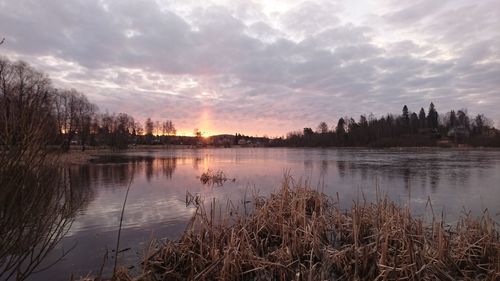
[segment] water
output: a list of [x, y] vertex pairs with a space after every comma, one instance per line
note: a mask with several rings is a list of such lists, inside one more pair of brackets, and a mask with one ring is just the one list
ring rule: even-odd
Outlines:
[[[429, 216], [430, 210], [426, 207], [429, 197], [437, 214], [452, 223], [463, 210], [469, 210], [475, 215], [480, 215], [487, 208], [496, 221], [500, 221], [500, 151], [488, 150], [395, 149], [378, 150], [358, 149], [229, 148], [225, 149], [196, 149], [160, 150], [144, 152], [129, 152], [102, 157], [91, 164], [71, 167], [69, 171], [69, 180], [78, 203], [76, 212], [72, 215], [73, 223], [65, 237], [54, 248], [39, 268], [50, 264], [67, 252], [63, 259], [47, 270], [31, 275], [30, 280], [68, 280], [72, 273], [75, 278], [99, 272], [107, 248], [110, 257], [105, 264], [104, 271], [108, 276], [112, 267], [120, 214], [128, 183], [132, 182], [126, 207], [120, 249], [131, 248], [119, 255], [120, 265], [133, 266], [139, 262], [142, 251], [152, 236], [173, 239], [178, 238], [195, 209], [185, 206], [186, 191], [200, 195], [207, 200], [214, 198], [225, 204], [229, 200], [236, 203], [256, 192], [264, 196], [279, 186], [285, 173], [292, 175], [296, 181], [308, 182], [312, 186], [340, 199], [346, 208], [354, 200], [373, 200], [377, 187], [402, 205], [409, 205], [416, 215]], [[230, 178], [236, 178], [234, 182], [228, 181], [221, 187], [203, 185], [197, 177], [209, 169], [222, 171]]]

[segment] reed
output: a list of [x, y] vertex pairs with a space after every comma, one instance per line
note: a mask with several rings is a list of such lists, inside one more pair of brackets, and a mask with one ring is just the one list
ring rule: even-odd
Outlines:
[[214, 186], [214, 185], [218, 186], [222, 186], [226, 181], [230, 180], [234, 182], [235, 181], [234, 177], [233, 179], [228, 179], [224, 173], [223, 171], [213, 171], [209, 169], [205, 172], [199, 177], [200, 181], [204, 184]]
[[248, 215], [240, 215], [238, 210], [217, 213], [218, 208], [213, 201], [209, 206], [197, 204], [196, 211], [184, 233], [178, 241], [158, 242], [151, 244], [143, 263], [143, 274], [133, 278], [123, 268], [114, 276], [120, 280], [398, 280], [500, 280], [500, 238], [497, 224], [490, 217], [486, 211], [481, 218], [474, 218], [465, 214], [456, 225], [448, 226], [434, 218], [431, 224], [411, 215], [409, 209], [400, 207], [386, 197], [379, 198], [374, 202], [353, 203], [351, 210], [340, 210], [338, 201], [306, 186], [292, 183], [291, 177], [286, 177], [280, 189], [265, 200], [255, 200], [254, 210]]

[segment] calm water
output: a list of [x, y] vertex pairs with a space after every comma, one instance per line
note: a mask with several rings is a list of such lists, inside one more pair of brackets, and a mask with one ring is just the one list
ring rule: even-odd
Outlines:
[[[68, 280], [72, 273], [77, 277], [96, 273], [101, 266], [106, 249], [110, 251], [105, 273], [112, 268], [115, 244], [121, 209], [128, 183], [132, 182], [123, 224], [121, 248], [132, 248], [118, 255], [120, 263], [130, 266], [136, 265], [141, 256], [142, 250], [151, 236], [176, 239], [183, 230], [194, 209], [185, 205], [186, 190], [208, 199], [215, 198], [225, 204], [228, 199], [237, 202], [257, 191], [262, 195], [268, 194], [279, 185], [286, 170], [297, 180], [305, 181], [331, 195], [337, 194], [346, 207], [354, 200], [361, 199], [363, 195], [369, 200], [374, 198], [377, 185], [392, 198], [403, 205], [409, 204], [415, 214], [425, 216], [429, 215], [429, 210], [425, 207], [427, 199], [431, 198], [435, 211], [443, 214], [448, 221], [453, 222], [464, 208], [477, 215], [487, 208], [495, 219], [500, 222], [500, 151], [413, 149], [370, 150], [364, 149], [329, 149], [235, 148], [231, 149], [166, 150], [143, 152], [130, 152], [112, 155], [98, 159], [92, 164], [71, 167], [68, 178], [75, 196], [79, 200], [72, 225], [65, 237], [48, 256], [40, 268], [50, 264], [69, 249], [73, 248], [61, 261], [49, 269], [32, 275], [29, 280]], [[236, 178], [235, 182], [227, 182], [221, 187], [203, 186], [197, 177], [207, 169], [222, 170], [230, 178]]]

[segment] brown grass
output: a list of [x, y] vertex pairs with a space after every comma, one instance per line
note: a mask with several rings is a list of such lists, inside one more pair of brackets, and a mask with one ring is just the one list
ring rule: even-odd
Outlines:
[[245, 217], [232, 210], [223, 215], [216, 215], [214, 203], [207, 212], [203, 204], [197, 205], [197, 210], [179, 241], [170, 241], [165, 244], [153, 243], [143, 262], [143, 275], [133, 278], [123, 269], [117, 276], [117, 280], [458, 280], [500, 280], [500, 244], [498, 226], [486, 213], [479, 220], [466, 215], [453, 227], [447, 227], [441, 222], [434, 221], [428, 224], [411, 216], [409, 210], [400, 207], [386, 198], [377, 199], [374, 203], [354, 203], [349, 212], [339, 209], [338, 202], [315, 190], [301, 186], [292, 186], [290, 179], [286, 178], [280, 190], [266, 199], [255, 200], [255, 210]]
[[226, 181], [230, 180], [234, 182], [236, 180], [234, 179], [228, 179], [224, 173], [223, 171], [213, 171], [209, 169], [200, 176], [200, 180], [203, 184], [210, 185], [215, 186], [213, 185], [222, 186]]

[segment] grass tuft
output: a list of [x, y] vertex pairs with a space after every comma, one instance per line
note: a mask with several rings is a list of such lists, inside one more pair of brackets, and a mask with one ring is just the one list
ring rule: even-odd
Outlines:
[[500, 238], [497, 224], [486, 213], [479, 219], [464, 215], [456, 225], [448, 226], [436, 220], [428, 224], [412, 216], [408, 208], [402, 208], [387, 198], [380, 198], [374, 202], [353, 203], [351, 210], [343, 211], [339, 208], [339, 202], [313, 189], [292, 183], [291, 178], [286, 177], [280, 189], [265, 200], [255, 200], [254, 211], [249, 215], [240, 215], [232, 210], [215, 216], [217, 208], [213, 202], [207, 212], [203, 204], [198, 204], [196, 211], [180, 240], [152, 244], [143, 264], [143, 275], [133, 278], [123, 271], [115, 276], [120, 280], [398, 280], [465, 280], [469, 279], [500, 280]]
[[199, 177], [200, 181], [204, 184], [214, 186], [214, 185], [218, 186], [222, 186], [226, 181], [230, 180], [234, 182], [236, 180], [234, 179], [228, 179], [224, 173], [223, 171], [213, 171], [209, 169], [205, 172]]

